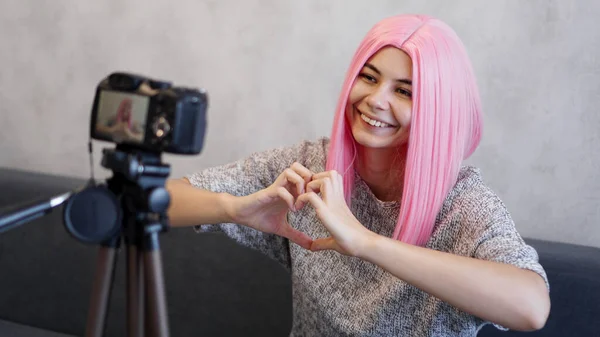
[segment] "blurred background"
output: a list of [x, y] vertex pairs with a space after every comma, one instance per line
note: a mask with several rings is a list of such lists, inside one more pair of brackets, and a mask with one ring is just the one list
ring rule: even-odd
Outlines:
[[[127, 71], [207, 90], [210, 98], [207, 133], [203, 152], [196, 156], [165, 155], [164, 160], [172, 165], [173, 177], [240, 159], [254, 152], [329, 135], [333, 114], [346, 69], [359, 42], [372, 25], [384, 17], [401, 13], [420, 13], [436, 16], [451, 25], [462, 39], [471, 56], [481, 89], [485, 118], [485, 129], [481, 146], [467, 163], [480, 167], [487, 183], [497, 192], [512, 213], [519, 231], [525, 236], [600, 247], [600, 117], [597, 107], [600, 102], [600, 30], [597, 23], [600, 12], [600, 2], [547, 0], [463, 1], [369, 1], [181, 0], [37, 1], [5, 0], [0, 3], [0, 64], [0, 166], [84, 178], [91, 174], [87, 146], [91, 107], [97, 83], [112, 71]], [[97, 178], [107, 177], [110, 172], [100, 167], [101, 149], [113, 145], [94, 141], [94, 165]]]

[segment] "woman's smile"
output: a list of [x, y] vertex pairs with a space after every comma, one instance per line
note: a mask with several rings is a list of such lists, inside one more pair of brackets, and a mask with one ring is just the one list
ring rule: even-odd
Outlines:
[[380, 119], [366, 114], [355, 108], [355, 110], [363, 121], [371, 126], [378, 128], [397, 128], [397, 126], [385, 122]]

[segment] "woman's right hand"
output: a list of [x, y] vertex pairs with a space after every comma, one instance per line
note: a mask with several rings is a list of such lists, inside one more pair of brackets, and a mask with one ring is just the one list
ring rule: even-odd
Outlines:
[[305, 185], [311, 181], [313, 172], [299, 163], [295, 163], [280, 174], [274, 183], [270, 186], [262, 190], [250, 195], [237, 198], [230, 211], [231, 216], [235, 223], [239, 223], [266, 233], [272, 233], [286, 238], [306, 249], [310, 249], [313, 240], [306, 234], [291, 227], [287, 220], [287, 215], [289, 211], [295, 211], [295, 202], [297, 197], [305, 192]]

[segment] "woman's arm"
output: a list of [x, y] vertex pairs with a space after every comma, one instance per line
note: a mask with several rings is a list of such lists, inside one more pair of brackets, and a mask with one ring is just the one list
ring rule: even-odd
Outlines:
[[166, 187], [171, 197], [171, 202], [167, 213], [174, 227], [229, 223], [234, 223], [255, 229], [262, 232], [275, 234], [288, 239], [306, 249], [310, 248], [313, 240], [307, 235], [293, 228], [287, 221], [287, 213], [293, 208], [294, 202], [293, 194], [302, 192], [306, 180], [310, 179], [312, 172], [298, 164], [294, 164], [289, 168], [283, 171], [270, 186], [257, 192], [243, 196], [235, 196], [228, 193], [217, 193], [192, 186], [187, 178], [167, 181]]
[[191, 226], [205, 224], [215, 224], [233, 222], [227, 209], [227, 205], [231, 205], [234, 196], [226, 193], [217, 193], [193, 187], [186, 178], [181, 179], [171, 179], [167, 180], [166, 186], [171, 198], [171, 202], [168, 210], [168, 214], [171, 225], [176, 227]]
[[[537, 273], [508, 264], [496, 262], [481, 258], [465, 257], [408, 244], [382, 236], [365, 228], [352, 213], [344, 200], [342, 176], [334, 170], [313, 175], [313, 179], [307, 186], [307, 193], [300, 195], [295, 208], [300, 209], [309, 203], [315, 208], [317, 215], [332, 236], [315, 240], [310, 250], [317, 251], [331, 249], [343, 254], [357, 257], [377, 265], [398, 278], [462, 310], [480, 318], [514, 330], [537, 330], [544, 326], [549, 314], [550, 302], [545, 280]], [[494, 247], [492, 241], [488, 238], [486, 247], [479, 253], [489, 250], [491, 255], [504, 254]]]
[[144, 136], [141, 132], [137, 131], [134, 130], [136, 129], [132, 129], [125, 127], [124, 129], [124, 133], [125, 133], [128, 140], [133, 140], [139, 142], [143, 142], [144, 140], [143, 136]]
[[109, 135], [116, 131], [117, 129], [117, 125], [115, 124], [108, 123], [104, 124], [100, 124], [100, 123], [96, 125], [96, 130], [97, 132]]
[[544, 280], [535, 272], [518, 268], [511, 265], [465, 257], [411, 245], [375, 234], [358, 253], [358, 257], [375, 264], [402, 280], [468, 313], [510, 329], [526, 331], [540, 329], [545, 325], [550, 309], [550, 300]]

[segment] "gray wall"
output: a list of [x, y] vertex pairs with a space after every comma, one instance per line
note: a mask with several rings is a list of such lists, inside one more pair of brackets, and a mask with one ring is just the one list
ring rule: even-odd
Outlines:
[[[478, 75], [485, 110], [486, 126], [483, 143], [469, 163], [481, 166], [485, 178], [510, 208], [522, 235], [600, 247], [600, 181], [597, 173], [600, 168], [599, 132], [600, 77], [600, 35], [597, 23], [600, 12], [600, 1], [373, 1], [189, 0], [168, 2], [151, 0], [67, 1], [4, 0], [0, 5], [1, 62], [0, 81], [0, 165], [82, 177], [90, 175], [86, 145], [90, 112], [96, 82], [114, 70], [126, 70], [173, 81], [177, 84], [206, 88], [210, 94], [209, 127], [204, 151], [198, 156], [165, 156], [173, 168], [173, 176], [232, 161], [255, 151], [329, 135], [335, 105], [346, 68], [359, 41], [374, 22], [390, 14], [416, 12], [437, 16], [453, 26], [466, 43]], [[108, 173], [100, 167], [100, 149], [111, 144], [96, 142], [94, 162], [97, 175], [104, 178]]]

